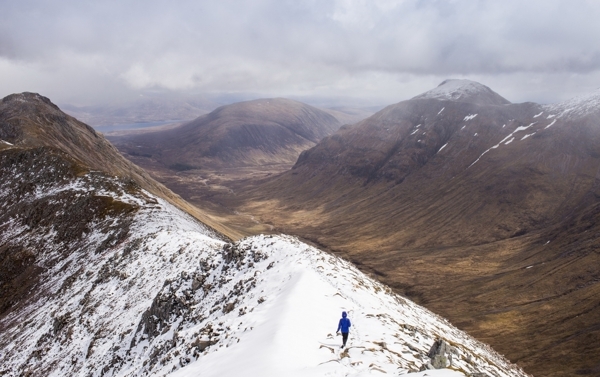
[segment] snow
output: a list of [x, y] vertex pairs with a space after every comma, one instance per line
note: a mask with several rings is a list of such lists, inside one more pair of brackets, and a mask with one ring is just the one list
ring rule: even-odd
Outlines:
[[444, 81], [437, 87], [413, 98], [428, 98], [444, 100], [457, 100], [481, 93], [487, 93], [486, 87], [474, 81], [462, 79], [450, 79]]
[[535, 118], [540, 117], [543, 113], [543, 111], [538, 114], [533, 116], [533, 118]]
[[409, 135], [413, 135], [419, 131], [419, 126], [420, 128], [421, 124], [417, 124], [419, 125], [415, 126], [415, 130]]
[[[479, 161], [482, 157], [493, 149], [495, 149], [503, 145], [507, 145], [511, 143], [516, 139], [514, 135], [518, 132], [524, 131], [534, 126], [537, 122], [533, 122], [526, 126], [519, 126], [507, 136], [503, 138], [500, 142], [484, 151], [478, 158], [467, 167], [467, 169], [469, 168]], [[520, 138], [521, 141], [526, 139], [536, 134], [538, 132], [536, 131], [525, 135]], [[555, 124], [556, 120], [555, 118], [551, 123], [544, 128], [545, 129]], [[538, 117], [542, 115], [541, 113], [533, 117]], [[501, 127], [505, 128], [506, 124]], [[477, 136], [477, 132], [476, 134], [473, 136]], [[465, 126], [460, 129], [462, 130]]]
[[14, 145], [4, 140], [0, 139], [0, 143], [6, 144], [10, 146], [12, 146]]
[[468, 121], [473, 119], [479, 114], [470, 114], [466, 116], [465, 115], [464, 121]]
[[445, 108], [444, 106], [438, 113], [437, 115], [440, 115], [443, 111]]
[[597, 90], [589, 94], [576, 97], [558, 104], [545, 105], [544, 109], [551, 113], [556, 113], [558, 118], [562, 118], [564, 117], [574, 119], [581, 118], [593, 113], [597, 113], [600, 108], [600, 89]]
[[536, 132], [529, 134], [527, 134], [520, 139], [523, 140], [527, 138], [536, 134]]
[[[264, 306], [234, 321], [252, 322], [253, 330], [239, 336], [240, 341], [230, 346], [226, 351], [221, 348], [205, 356], [176, 372], [172, 376], [184, 377], [200, 375], [209, 376], [258, 375], [263, 376], [362, 376], [378, 371], [389, 374], [407, 373], [411, 367], [416, 369], [422, 360], [409, 347], [426, 351], [439, 333], [453, 343], [464, 344], [466, 335], [435, 315], [403, 298], [393, 295], [389, 289], [365, 276], [348, 263], [304, 244], [288, 236], [256, 236], [242, 241], [243, 244], [257, 246], [261, 250], [268, 250], [275, 262], [275, 268], [263, 273], [260, 288], [269, 298]], [[348, 311], [352, 324], [346, 358], [340, 348], [341, 339], [333, 336], [342, 310]], [[464, 376], [463, 373], [446, 370], [429, 370], [427, 376]], [[467, 364], [459, 358], [453, 364], [459, 368], [467, 368]], [[489, 372], [500, 373], [493, 366], [487, 366]]]
[[[535, 122], [533, 123], [532, 123], [528, 126], [520, 126], [518, 127], [512, 132], [498, 143], [495, 145], [489, 148], [485, 151], [472, 163], [467, 167], [467, 169], [474, 165], [476, 163], [487, 153], [493, 149], [495, 149], [501, 146], [502, 144], [507, 145], [513, 142], [515, 138], [514, 137], [513, 135], [518, 132], [526, 130], [533, 126], [536, 122]], [[521, 140], [522, 140], [536, 133], [534, 131], [534, 133], [527, 135], [524, 136]], [[506, 125], [503, 125], [503, 129], [504, 127]]]
[[[396, 294], [388, 287], [366, 276], [350, 263], [285, 235], [258, 235], [229, 245], [217, 234], [167, 202], [147, 192], [127, 190], [117, 178], [92, 173], [67, 181], [36, 188], [23, 201], [55, 200], [57, 194], [108, 196], [117, 201], [135, 206], [127, 239], [96, 251], [125, 220], [118, 217], [93, 220], [90, 233], [71, 243], [55, 244], [48, 242], [48, 250], [39, 256], [38, 263], [48, 268], [41, 278], [36, 299], [1, 320], [6, 329], [0, 342], [0, 351], [7, 376], [18, 376], [26, 367], [47, 376], [199, 376], [333, 376], [360, 377], [375, 374], [453, 377], [477, 373], [500, 377], [527, 376], [487, 346], [454, 327], [448, 321]], [[429, 362], [428, 351], [439, 337], [453, 346], [451, 368], [416, 372]], [[14, 221], [2, 224], [1, 243], [30, 241], [37, 237], [43, 242], [53, 235], [40, 229], [27, 230]], [[352, 322], [348, 347], [340, 350], [341, 339], [334, 335], [342, 309], [347, 311]], [[64, 259], [56, 259], [60, 253], [68, 256]]]
[[550, 127], [556, 123], [557, 119], [554, 119], [551, 123], [547, 125], [544, 129], [546, 129]]
[[445, 144], [439, 149], [437, 153], [438, 153], [448, 145], [448, 143]]

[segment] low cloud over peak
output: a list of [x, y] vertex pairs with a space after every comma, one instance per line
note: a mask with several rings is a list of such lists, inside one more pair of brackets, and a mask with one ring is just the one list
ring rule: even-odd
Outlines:
[[82, 2], [63, 0], [50, 2], [32, 0], [3, 3], [0, 7], [0, 94], [35, 90], [60, 101], [100, 102], [130, 97], [147, 90], [195, 91], [205, 93], [255, 93], [266, 96], [351, 97], [388, 103], [400, 101], [432, 88], [447, 77], [462, 77], [479, 81], [506, 95], [513, 102], [526, 101], [553, 102], [590, 91], [600, 85], [600, 48], [595, 39], [600, 33], [600, 3], [580, 2], [575, 6], [566, 1], [453, 2], [408, 0], [388, 1], [337, 0], [318, 2], [294, 2], [270, 0], [205, 2], [183, 1], [168, 3], [161, 1]]

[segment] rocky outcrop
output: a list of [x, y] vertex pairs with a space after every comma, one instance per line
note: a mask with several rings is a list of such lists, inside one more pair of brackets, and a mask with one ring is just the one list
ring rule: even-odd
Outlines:
[[442, 339], [437, 339], [434, 343], [429, 351], [427, 356], [432, 360], [426, 365], [427, 369], [440, 369], [445, 368], [452, 365], [452, 357], [454, 350], [446, 341]]

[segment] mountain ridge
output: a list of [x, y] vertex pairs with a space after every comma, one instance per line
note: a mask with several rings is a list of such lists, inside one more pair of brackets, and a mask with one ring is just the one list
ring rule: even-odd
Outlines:
[[[487, 341], [534, 374], [566, 376], [595, 368], [589, 357], [596, 352], [585, 340], [598, 334], [593, 325], [598, 320], [590, 310], [593, 305], [585, 298], [598, 293], [597, 269], [583, 267], [596, 265], [597, 255], [584, 226], [590, 226], [597, 217], [600, 158], [600, 130], [597, 126], [596, 94], [557, 106], [534, 104], [478, 104], [476, 100], [464, 101], [435, 98], [416, 98], [393, 105], [354, 125], [342, 128], [302, 154], [291, 170], [250, 185], [241, 183], [231, 189], [244, 193], [235, 197], [222, 195], [219, 200], [275, 229], [300, 236], [342, 255], [416, 301], [444, 314], [478, 337]], [[570, 356], [561, 362], [562, 371], [549, 363], [552, 354], [543, 347], [550, 347]], [[511, 347], [515, 338], [527, 346], [527, 353]], [[556, 325], [557, 333], [545, 332], [544, 323]], [[562, 312], [550, 309], [549, 301], [562, 308]], [[560, 341], [571, 336], [569, 345]]]
[[[397, 295], [387, 287], [364, 275], [349, 263], [307, 245], [290, 236], [258, 236], [231, 243], [221, 235], [161, 197], [150, 192], [130, 178], [91, 169], [66, 150], [50, 145], [37, 145], [13, 138], [16, 143], [0, 143], [0, 326], [1, 374], [9, 376], [50, 376], [73, 375], [109, 376], [166, 375], [238, 375], [251, 370], [263, 376], [320, 376], [324, 374], [358, 376], [368, 373], [411, 373], [416, 376], [457, 377], [482, 373], [500, 376], [528, 376], [489, 347], [450, 325], [447, 321]], [[353, 320], [349, 348], [341, 350], [332, 333], [340, 310], [348, 310]], [[64, 126], [68, 135], [80, 125], [46, 116], [26, 125], [56, 132]], [[0, 130], [28, 119], [9, 116], [0, 125]]]
[[47, 98], [36, 93], [30, 93], [26, 92], [5, 97], [0, 104], [0, 138], [16, 147], [30, 148], [34, 147], [47, 147], [61, 150], [76, 159], [82, 170], [96, 170], [105, 172], [135, 181], [139, 185], [151, 192], [164, 198], [185, 211], [191, 214], [206, 224], [217, 229], [222, 233], [236, 236], [229, 229], [225, 228], [204, 213], [183, 200], [162, 184], [153, 179], [146, 171], [133, 164], [122, 156], [118, 150], [102, 135], [89, 126], [63, 112]]

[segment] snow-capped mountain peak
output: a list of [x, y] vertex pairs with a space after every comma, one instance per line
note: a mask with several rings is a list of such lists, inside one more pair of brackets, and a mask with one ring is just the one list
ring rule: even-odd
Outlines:
[[491, 90], [490, 88], [475, 81], [464, 79], [447, 79], [435, 88], [419, 95], [412, 99], [428, 99], [447, 100], [461, 102], [467, 102], [481, 104], [495, 104], [493, 105], [509, 104], [510, 102]]

